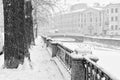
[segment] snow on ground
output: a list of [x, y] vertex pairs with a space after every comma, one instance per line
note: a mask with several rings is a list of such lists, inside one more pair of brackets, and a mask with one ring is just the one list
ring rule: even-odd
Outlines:
[[53, 40], [58, 41], [75, 41], [75, 39], [71, 38], [64, 38], [60, 37], [62, 38], [58, 37], [60, 38], [53, 38]]
[[105, 47], [105, 49], [114, 50], [120, 50], [120, 47], [116, 46], [115, 46], [104, 44], [99, 43], [95, 42], [85, 41], [84, 43], [94, 46], [100, 47], [104, 49]]
[[0, 71], [2, 69], [4, 62], [4, 54], [0, 55]]
[[72, 43], [68, 42], [62, 42], [61, 44], [66, 47], [74, 51], [75, 50], [80, 50], [81, 48], [81, 51], [88, 51], [92, 50], [91, 46], [89, 46], [89, 45], [85, 43], [86, 44], [75, 42], [70, 42]]
[[[29, 65], [29, 63], [27, 59], [25, 59], [25, 64], [21, 66], [17, 69], [0, 69], [0, 80], [63, 80], [63, 76], [60, 73], [57, 67], [53, 61], [52, 61], [50, 56], [45, 48], [44, 48], [42, 39], [41, 38], [40, 36], [37, 40], [36, 38], [36, 46], [33, 46], [30, 50], [31, 61], [32, 69]], [[1, 60], [3, 56], [1, 56], [1, 59], [0, 60]]]

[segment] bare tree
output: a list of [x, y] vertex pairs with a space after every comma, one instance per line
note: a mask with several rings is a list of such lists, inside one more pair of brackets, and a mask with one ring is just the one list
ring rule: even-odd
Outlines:
[[53, 12], [54, 12], [55, 7], [57, 7], [57, 5], [56, 5], [59, 0], [32, 0], [33, 2], [33, 19], [34, 17], [33, 22], [34, 20], [33, 24], [34, 22], [36, 27], [35, 26], [36, 37], [37, 35], [38, 30], [37, 32], [38, 28], [38, 24], [39, 22], [41, 26], [41, 24], [45, 25], [43, 24], [48, 24], [52, 21], [49, 19], [53, 19], [51, 17]]
[[[5, 56], [4, 57], [5, 63], [5, 67], [8, 68], [17, 68], [20, 63], [24, 64], [24, 57], [28, 57], [30, 59], [29, 49], [32, 42], [34, 42], [34, 38], [33, 23], [34, 23], [33, 20], [32, 11], [34, 8], [35, 15], [35, 17], [38, 12], [41, 15], [34, 21], [41, 20], [43, 22], [47, 22], [47, 21], [52, 9], [53, 9], [53, 5], [54, 5], [56, 1], [52, 0], [32, 0], [34, 1], [28, 0], [3, 0], [4, 12], [4, 32], [5, 37], [4, 46], [4, 52]], [[32, 7], [32, 5], [33, 3], [34, 7]], [[38, 9], [39, 8], [41, 9]]]

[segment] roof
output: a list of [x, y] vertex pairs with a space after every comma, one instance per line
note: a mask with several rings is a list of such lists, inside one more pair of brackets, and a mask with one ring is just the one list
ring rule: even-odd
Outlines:
[[92, 10], [99, 11], [103, 11], [104, 9], [103, 8], [95, 7], [90, 7], [85, 10], [86, 11]]
[[80, 12], [82, 12], [86, 10], [87, 9], [78, 9], [80, 10], [71, 11], [71, 13]]
[[107, 5], [106, 6], [106, 7], [113, 6], [120, 6], [120, 3], [111, 3]]
[[66, 12], [65, 12], [59, 15], [61, 15], [70, 14], [79, 12], [83, 13], [82, 12], [91, 10], [92, 9], [93, 10], [100, 11], [104, 10], [103, 7], [88, 7], [90, 8], [85, 8], [72, 11]]
[[100, 7], [91, 7], [94, 9], [101, 11], [104, 9]]
[[102, 11], [103, 9], [103, 8], [91, 7], [90, 8], [82, 9], [77, 10], [64, 13], [65, 14], [71, 14], [69, 13], [73, 14], [72, 13], [80, 12], [89, 11], [87, 10], [91, 9], [99, 11]]

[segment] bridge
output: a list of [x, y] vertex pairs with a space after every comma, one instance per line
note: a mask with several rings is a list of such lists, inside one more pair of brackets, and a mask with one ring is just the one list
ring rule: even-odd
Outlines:
[[[88, 39], [91, 40], [95, 40], [100, 42], [101, 40], [101, 38], [89, 37], [90, 36], [84, 37], [85, 36], [65, 35], [49, 35], [47, 36], [43, 35], [42, 38], [46, 47], [46, 48], [55, 62], [59, 68], [62, 74], [65, 78], [65, 80], [119, 80], [120, 72], [119, 70], [118, 72], [119, 67], [120, 67], [117, 62], [119, 60], [120, 54], [117, 54], [120, 52], [119, 49], [112, 49], [104, 47], [99, 47], [95, 45], [95, 44], [88, 41]], [[107, 39], [103, 38], [107, 41], [104, 42], [107, 42], [108, 40], [112, 42], [119, 42], [119, 39], [114, 39], [112, 40], [108, 38]], [[114, 67], [113, 65], [118, 65]], [[110, 61], [112, 58], [112, 62]], [[94, 51], [93, 49], [94, 47]], [[104, 64], [106, 65], [103, 65]]]

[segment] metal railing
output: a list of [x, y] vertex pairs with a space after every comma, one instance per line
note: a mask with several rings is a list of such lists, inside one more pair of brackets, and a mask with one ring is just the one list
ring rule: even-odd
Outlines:
[[72, 60], [72, 59], [70, 55], [73, 51], [68, 49], [64, 47], [64, 49], [61, 45], [57, 45], [58, 49], [58, 51], [56, 55], [57, 57], [61, 59], [61, 60], [64, 64], [66, 68], [70, 73], [71, 75], [71, 68], [72, 64], [71, 66]]
[[119, 80], [114, 77], [109, 73], [102, 68], [97, 64], [89, 59], [90, 58], [84, 57], [84, 61], [85, 71], [85, 80]]
[[[55, 44], [54, 42], [55, 45], [53, 45], [57, 47], [55, 52], [53, 51], [56, 56], [54, 57], [58, 57], [64, 65], [66, 68], [70, 73], [73, 78], [70, 80], [119, 80], [117, 79], [110, 74], [98, 65], [98, 64], [88, 57], [84, 56], [79, 57], [81, 58], [77, 57], [77, 58], [74, 56], [70, 54], [72, 54], [75, 52], [62, 45], [58, 43]], [[80, 65], [84, 65], [81, 67], [79, 67], [83, 69], [83, 72], [80, 72], [81, 69], [77, 68], [79, 69], [75, 71], [76, 67], [74, 67]], [[50, 41], [49, 43], [52, 45], [52, 44]], [[80, 63], [77, 64], [75, 63], [78, 62]], [[74, 74], [76, 73], [80, 73], [80, 74]], [[80, 78], [76, 78], [76, 76], [78, 77]], [[82, 74], [82, 76], [80, 75], [81, 74]], [[54, 48], [53, 46], [52, 48]], [[75, 60], [76, 62], [74, 62]], [[73, 73], [74, 71], [75, 73]]]

